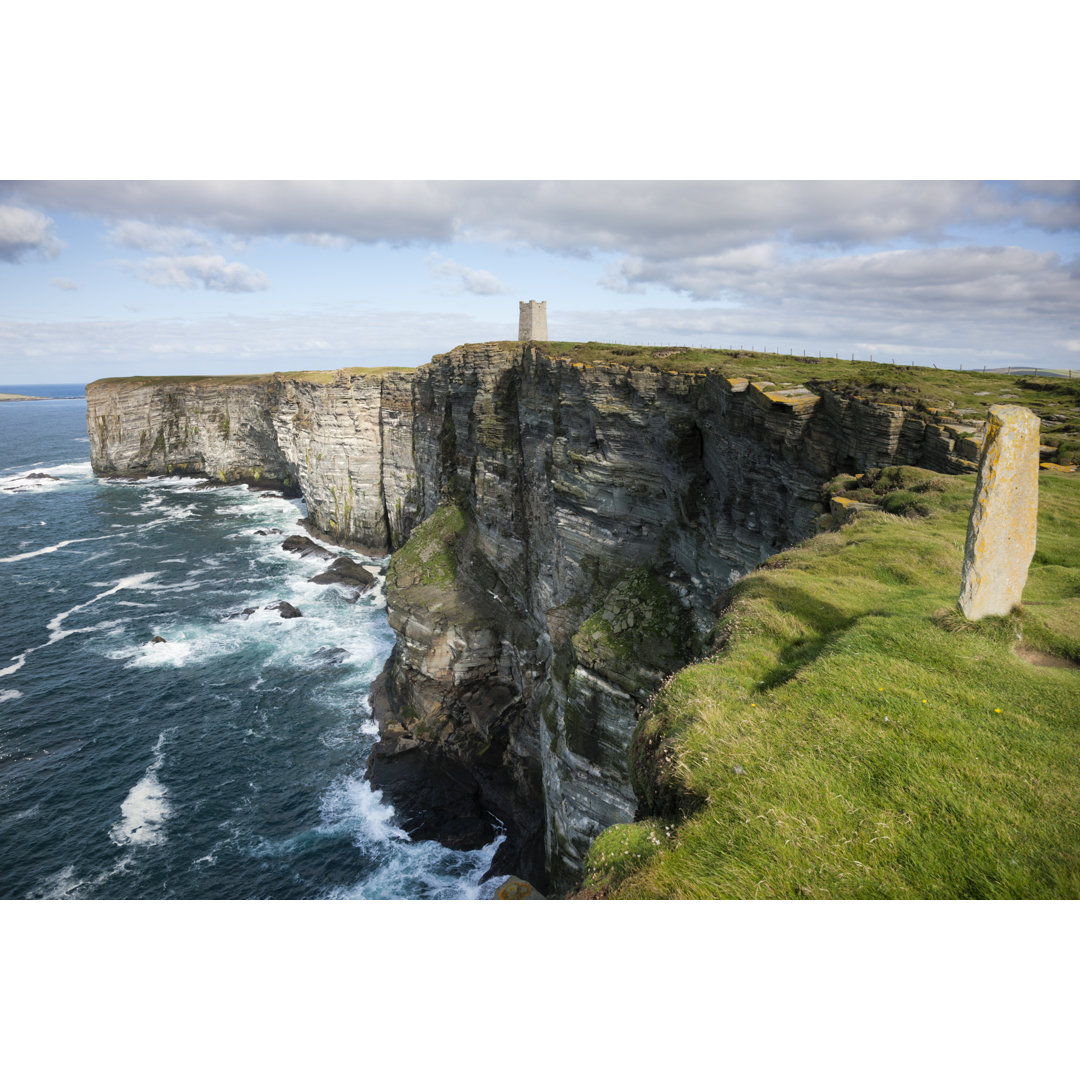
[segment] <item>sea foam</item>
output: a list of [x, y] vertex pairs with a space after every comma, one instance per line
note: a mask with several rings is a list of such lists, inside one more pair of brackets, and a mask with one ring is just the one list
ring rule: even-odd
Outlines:
[[121, 805], [121, 820], [112, 827], [109, 837], [118, 845], [151, 845], [163, 842], [164, 838], [163, 826], [170, 813], [170, 808], [167, 798], [167, 790], [158, 778], [158, 772], [164, 760], [163, 748], [166, 733], [162, 731], [155, 746], [155, 758], [142, 777], [131, 789]]

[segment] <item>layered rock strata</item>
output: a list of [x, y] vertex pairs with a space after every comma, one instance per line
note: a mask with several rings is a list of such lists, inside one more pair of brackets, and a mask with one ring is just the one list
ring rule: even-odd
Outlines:
[[373, 783], [386, 790], [411, 833], [471, 847], [507, 830], [495, 869], [520, 874], [543, 889], [572, 883], [597, 832], [636, 813], [626, 754], [638, 711], [662, 680], [700, 650], [724, 592], [739, 575], [815, 530], [823, 479], [892, 464], [911, 464], [947, 472], [974, 470], [979, 432], [960, 432], [912, 410], [813, 387], [780, 387], [714, 373], [574, 363], [541, 343], [462, 346], [413, 371], [312, 373], [231, 380], [108, 380], [88, 386], [88, 422], [95, 471], [118, 477], [172, 471], [297, 488], [307, 501], [310, 531], [379, 554], [394, 551], [387, 575], [388, 613], [398, 641], [374, 694], [382, 735], [369, 767]]

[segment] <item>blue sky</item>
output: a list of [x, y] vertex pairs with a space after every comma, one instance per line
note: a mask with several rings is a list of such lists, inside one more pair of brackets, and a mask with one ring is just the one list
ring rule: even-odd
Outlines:
[[518, 299], [546, 299], [552, 338], [803, 350], [956, 367], [1034, 363], [1080, 368], [1080, 184], [956, 182], [508, 181], [477, 182], [0, 182], [0, 383], [85, 381], [110, 375], [235, 372], [420, 363], [463, 342], [515, 338]]

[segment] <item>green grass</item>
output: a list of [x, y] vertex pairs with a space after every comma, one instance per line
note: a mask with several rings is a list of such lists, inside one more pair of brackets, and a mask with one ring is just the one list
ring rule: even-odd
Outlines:
[[[928, 517], [867, 513], [852, 523], [783, 553], [738, 583], [717, 629], [718, 653], [677, 673], [657, 695], [636, 731], [630, 760], [644, 820], [602, 835], [591, 849], [581, 895], [621, 898], [999, 898], [1080, 897], [1080, 670], [1034, 666], [1015, 654], [1019, 643], [1080, 661], [1080, 476], [1040, 476], [1039, 542], [1020, 609], [1008, 618], [969, 623], [956, 610], [964, 539], [974, 480], [907, 469], [876, 487], [917, 492]], [[856, 494], [863, 501], [889, 498], [870, 485]]]
[[148, 386], [163, 385], [202, 384], [225, 386], [242, 386], [269, 382], [275, 377], [271, 374], [251, 374], [245, 375], [148, 375], [101, 378], [87, 385], [87, 389], [94, 387]]
[[240, 375], [148, 375], [102, 378], [88, 384], [88, 388], [126, 385], [139, 386], [204, 384], [214, 386], [239, 386], [269, 383], [279, 377], [316, 384], [331, 384], [340, 376], [377, 376], [392, 372], [416, 370], [408, 367], [383, 366], [370, 368], [350, 367], [330, 370], [296, 371]]

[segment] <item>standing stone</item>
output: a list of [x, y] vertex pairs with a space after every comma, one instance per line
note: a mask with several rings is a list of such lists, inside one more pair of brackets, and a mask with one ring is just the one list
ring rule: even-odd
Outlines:
[[967, 534], [959, 604], [964, 616], [974, 620], [989, 615], [1006, 615], [1020, 602], [1036, 543], [1039, 460], [1039, 418], [1027, 408], [1013, 405], [994, 405], [989, 410], [988, 427], [982, 453]]
[[546, 309], [546, 301], [531, 301], [519, 301], [519, 341], [548, 341], [548, 335]]

